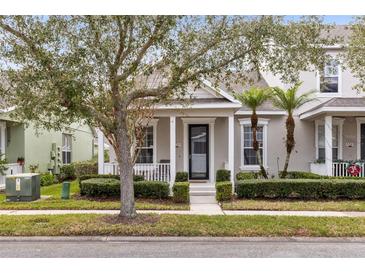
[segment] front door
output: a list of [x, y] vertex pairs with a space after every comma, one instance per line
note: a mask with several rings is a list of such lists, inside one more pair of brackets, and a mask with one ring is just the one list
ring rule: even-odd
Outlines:
[[189, 179], [209, 179], [209, 153], [208, 155], [209, 147], [209, 127], [207, 124], [199, 125], [189, 125]]
[[360, 146], [361, 160], [365, 160], [365, 124], [361, 124], [360, 141]]

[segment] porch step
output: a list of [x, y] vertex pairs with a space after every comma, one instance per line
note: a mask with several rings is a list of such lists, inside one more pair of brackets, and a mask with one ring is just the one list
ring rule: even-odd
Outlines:
[[201, 184], [197, 185], [192, 185], [191, 183], [190, 188], [190, 196], [215, 196], [216, 191], [215, 190], [215, 186], [210, 184], [204, 184], [206, 185]]

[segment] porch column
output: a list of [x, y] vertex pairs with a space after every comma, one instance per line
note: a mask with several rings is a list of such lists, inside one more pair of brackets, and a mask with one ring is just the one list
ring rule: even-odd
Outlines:
[[170, 185], [171, 187], [175, 180], [176, 170], [176, 118], [175, 116], [171, 116], [170, 119], [170, 177], [171, 183], [170, 181]]
[[324, 123], [325, 131], [325, 158], [326, 172], [328, 176], [332, 176], [332, 116], [325, 116], [325, 125]]
[[231, 177], [230, 179], [233, 185], [234, 183], [234, 116], [232, 115], [228, 117], [228, 163], [229, 169], [231, 173]]
[[98, 145], [98, 174], [104, 174], [104, 136], [101, 130], [97, 129]]
[[0, 152], [2, 155], [3, 153], [2, 158], [5, 158], [6, 148], [6, 133], [5, 135], [6, 123], [4, 122], [0, 122]]

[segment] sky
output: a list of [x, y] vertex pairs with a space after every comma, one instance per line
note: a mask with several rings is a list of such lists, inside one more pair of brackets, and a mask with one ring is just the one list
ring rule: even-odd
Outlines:
[[[324, 21], [324, 23], [328, 23], [330, 24], [334, 23], [339, 25], [348, 24], [354, 20], [354, 17], [350, 15], [337, 15], [335, 16], [325, 16], [323, 17]], [[297, 20], [301, 17], [299, 16], [286, 16], [287, 20]]]

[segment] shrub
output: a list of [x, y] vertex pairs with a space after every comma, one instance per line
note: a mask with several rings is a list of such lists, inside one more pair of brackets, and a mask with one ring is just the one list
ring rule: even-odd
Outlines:
[[240, 172], [236, 174], [236, 180], [238, 181], [243, 180], [258, 179], [259, 177], [259, 173], [249, 172]]
[[216, 188], [216, 200], [219, 201], [224, 201], [231, 200], [232, 196], [232, 183], [228, 181], [224, 182], [217, 182], [215, 186]]
[[169, 185], [167, 182], [155, 181], [136, 181], [138, 182], [134, 182], [134, 189], [135, 195], [136, 197], [145, 198], [149, 198], [164, 199], [168, 198], [169, 194]]
[[230, 181], [230, 170], [223, 169], [219, 169], [218, 171], [217, 169], [216, 176], [216, 182], [221, 182]]
[[98, 173], [98, 166], [97, 162], [93, 161], [84, 161], [80, 162], [76, 162], [71, 164], [74, 166], [74, 173], [76, 177], [80, 177], [81, 176], [90, 174], [94, 174]]
[[76, 178], [74, 165], [70, 164], [66, 164], [68, 165], [63, 165], [60, 170], [60, 179], [61, 181], [68, 180], [72, 180]]
[[48, 173], [44, 173], [40, 175], [40, 185], [42, 186], [46, 186], [51, 185], [57, 183], [56, 177], [52, 174]]
[[239, 198], [268, 198], [285, 199], [289, 198], [306, 199], [365, 199], [365, 180], [341, 179], [282, 179], [280, 180], [257, 180], [239, 181], [236, 185], [236, 193]]
[[176, 182], [173, 186], [173, 198], [174, 202], [181, 203], [189, 203], [190, 199], [189, 194], [189, 186], [190, 186], [189, 182]]
[[177, 172], [175, 178], [175, 182], [187, 182], [188, 180], [188, 172]]
[[[286, 178], [291, 179], [320, 179], [329, 178], [328, 176], [324, 176], [309, 172], [301, 171], [288, 171], [287, 174]], [[282, 172], [282, 171], [280, 171], [279, 175], [281, 178]]]
[[133, 179], [135, 182], [140, 181], [144, 181], [144, 176], [142, 175], [135, 175], [134, 174]]
[[[114, 174], [109, 177], [90, 178], [85, 179], [85, 175], [82, 179], [80, 177], [80, 194], [82, 195], [94, 197], [120, 197], [120, 184], [119, 179], [113, 178]], [[154, 181], [139, 181], [134, 183], [134, 187], [135, 197], [148, 198], [156, 198], [160, 199], [167, 198], [169, 194], [169, 187], [168, 183], [164, 182]]]

